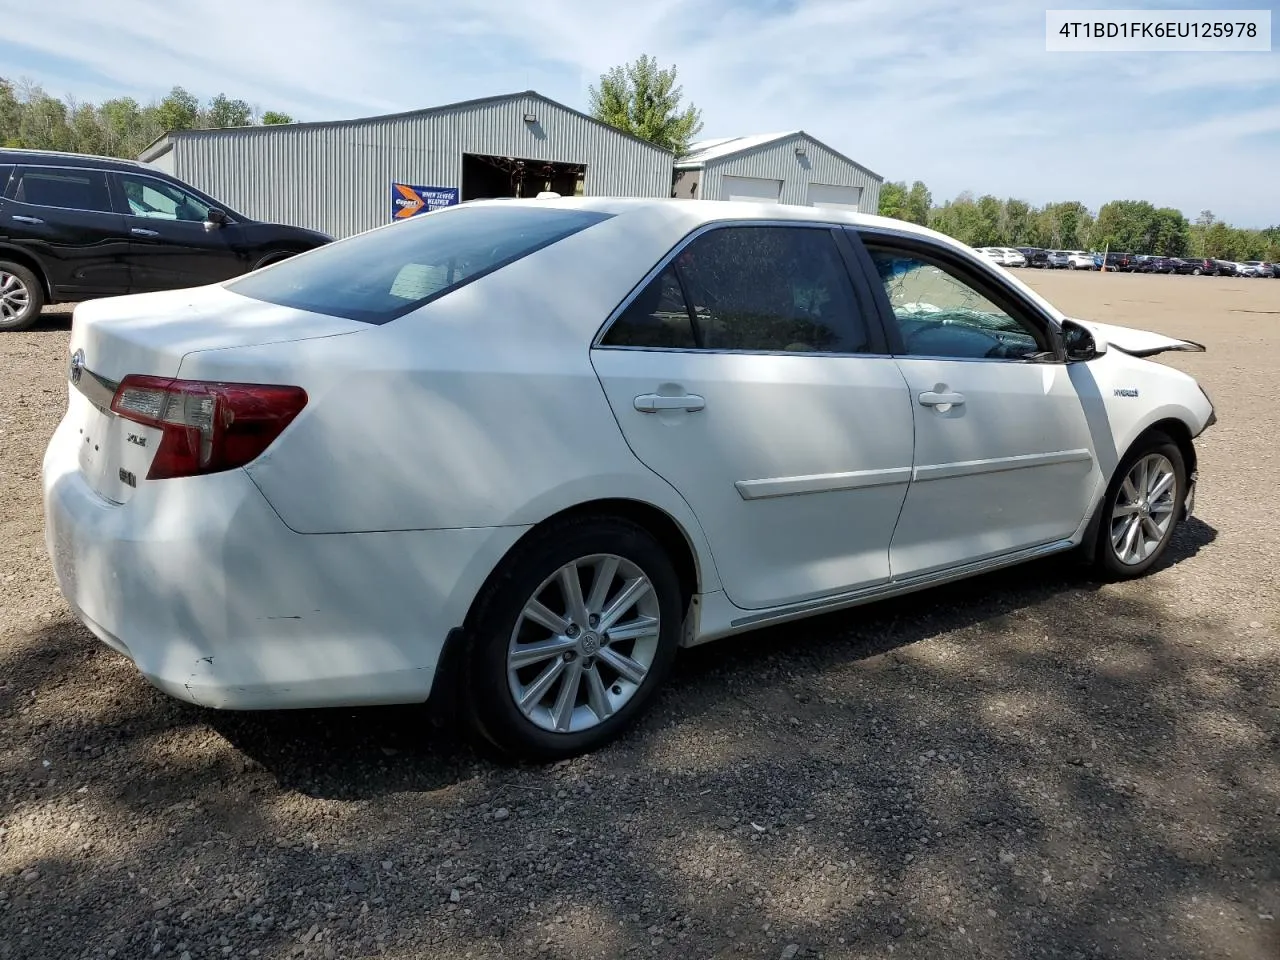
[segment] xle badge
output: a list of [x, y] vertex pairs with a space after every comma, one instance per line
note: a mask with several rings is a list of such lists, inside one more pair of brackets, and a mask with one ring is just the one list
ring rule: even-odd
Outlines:
[[147, 439], [136, 434], [131, 433], [127, 435], [127, 442], [143, 447], [146, 447]]
[[120, 467], [119, 472], [119, 479], [123, 482], [132, 487], [136, 488], [136, 479], [135, 474]]

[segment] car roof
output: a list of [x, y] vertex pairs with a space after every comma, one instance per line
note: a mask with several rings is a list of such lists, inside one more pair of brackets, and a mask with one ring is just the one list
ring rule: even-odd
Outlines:
[[90, 168], [110, 170], [129, 170], [144, 169], [150, 171], [156, 169], [150, 165], [133, 160], [67, 152], [18, 148], [0, 148], [0, 163], [36, 166], [61, 166], [69, 164]]

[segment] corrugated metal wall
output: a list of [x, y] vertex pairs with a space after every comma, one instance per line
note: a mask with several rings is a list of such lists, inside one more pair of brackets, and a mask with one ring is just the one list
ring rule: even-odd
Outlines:
[[[413, 115], [330, 124], [265, 127], [234, 131], [206, 131], [175, 137], [176, 175], [250, 217], [312, 228], [341, 237], [390, 222], [390, 182], [396, 181], [425, 186], [461, 187], [463, 152], [587, 165], [584, 190], [587, 196], [671, 196], [673, 156], [599, 124], [540, 97], [524, 95]], [[524, 122], [525, 113], [536, 114], [537, 123]]]
[[[766, 178], [783, 181], [780, 203], [807, 205], [809, 182], [862, 187], [859, 210], [865, 213], [877, 213], [881, 181], [808, 137], [798, 136], [779, 141], [746, 154], [709, 162], [705, 168], [698, 194], [702, 199], [723, 199], [722, 180], [724, 175]], [[797, 146], [804, 146], [805, 156], [800, 158], [794, 153]]]

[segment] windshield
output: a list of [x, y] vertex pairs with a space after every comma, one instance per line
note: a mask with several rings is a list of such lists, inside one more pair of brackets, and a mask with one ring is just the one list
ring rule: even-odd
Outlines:
[[322, 247], [228, 283], [227, 288], [243, 296], [308, 311], [376, 324], [386, 323], [487, 274], [612, 216], [598, 212], [521, 206], [458, 206], [427, 214]]

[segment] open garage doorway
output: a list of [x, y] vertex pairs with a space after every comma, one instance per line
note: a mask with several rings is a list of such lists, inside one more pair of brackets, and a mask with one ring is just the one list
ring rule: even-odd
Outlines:
[[551, 191], [566, 196], [582, 196], [586, 167], [582, 164], [573, 164], [474, 154], [463, 154], [461, 200], [468, 200], [503, 197], [536, 197], [540, 192]]

